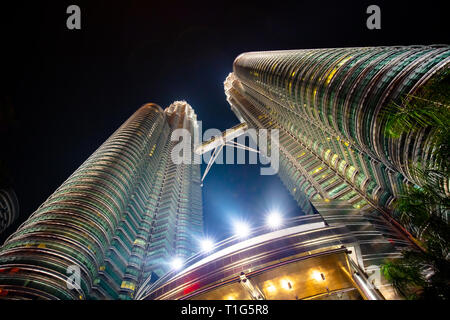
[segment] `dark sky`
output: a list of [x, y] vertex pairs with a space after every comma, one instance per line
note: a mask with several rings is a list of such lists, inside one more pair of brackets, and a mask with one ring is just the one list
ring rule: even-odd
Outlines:
[[[177, 2], [166, 1], [43, 1], [2, 3], [0, 14], [1, 68], [2, 85], [0, 89], [3, 110], [8, 109], [14, 115], [1, 123], [0, 159], [7, 165], [21, 204], [21, 216], [18, 222], [3, 235], [0, 240], [17, 228], [100, 144], [142, 104], [152, 101], [166, 108], [173, 100], [187, 100], [194, 108], [205, 129], [212, 128], [225, 129], [238, 123], [225, 99], [223, 81], [231, 70], [234, 58], [244, 51], [333, 47], [448, 43], [448, 15], [442, 6], [444, 1], [425, 1], [420, 6], [410, 1], [327, 1], [260, 2], [246, 3], [242, 1]], [[301, 213], [277, 176], [260, 176], [258, 165], [215, 165], [207, 178], [203, 194], [206, 231], [217, 239], [230, 235], [229, 217], [245, 217], [254, 225], [262, 224], [261, 218], [268, 209], [278, 206], [285, 215], [290, 216]], [[80, 5], [82, 12], [82, 30], [74, 31], [66, 29], [66, 7], [71, 4]], [[365, 25], [368, 16], [365, 12], [369, 4], [378, 4], [382, 11], [382, 30], [368, 30]]]

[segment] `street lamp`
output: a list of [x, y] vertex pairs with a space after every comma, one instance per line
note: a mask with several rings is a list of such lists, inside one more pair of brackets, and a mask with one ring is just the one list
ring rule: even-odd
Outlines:
[[276, 211], [273, 211], [267, 216], [266, 221], [267, 226], [272, 229], [276, 229], [280, 227], [281, 226], [283, 221], [282, 217], [280, 213]]
[[181, 258], [177, 257], [175, 258], [171, 261], [171, 266], [173, 270], [180, 270], [182, 268], [183, 264], [183, 262]]
[[211, 239], [207, 238], [200, 240], [200, 246], [202, 251], [204, 252], [208, 252], [212, 251], [214, 247], [214, 243]]
[[250, 232], [250, 228], [249, 228], [248, 224], [247, 224], [243, 222], [236, 222], [234, 226], [234, 231], [236, 235], [240, 238], [244, 238], [248, 236]]

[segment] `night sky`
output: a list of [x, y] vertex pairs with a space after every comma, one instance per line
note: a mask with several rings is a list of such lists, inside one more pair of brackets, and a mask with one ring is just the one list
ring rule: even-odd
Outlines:
[[[224, 130], [238, 123], [225, 98], [222, 82], [232, 69], [233, 59], [242, 52], [265, 50], [387, 45], [402, 45], [448, 43], [448, 12], [442, 7], [443, 1], [425, 1], [420, 6], [409, 1], [398, 1], [394, 4], [385, 1], [298, 1], [287, 3], [279, 1], [246, 3], [230, 1], [191, 2], [153, 1], [73, 1], [43, 1], [2, 3], [0, 10], [1, 78], [0, 159], [5, 166], [19, 198], [21, 209], [19, 221], [0, 236], [0, 243], [15, 229], [134, 112], [144, 103], [154, 102], [165, 108], [175, 100], [186, 100], [194, 108], [204, 127]], [[230, 217], [244, 217], [254, 225], [261, 224], [263, 215], [272, 208], [278, 208], [286, 217], [302, 213], [277, 176], [259, 176], [259, 165], [215, 165], [206, 179], [203, 194], [205, 231], [218, 240], [230, 235]], [[380, 5], [382, 14], [382, 30], [366, 29], [366, 8], [371, 4]], [[66, 8], [72, 4], [80, 5], [82, 15], [82, 30], [66, 29]]]

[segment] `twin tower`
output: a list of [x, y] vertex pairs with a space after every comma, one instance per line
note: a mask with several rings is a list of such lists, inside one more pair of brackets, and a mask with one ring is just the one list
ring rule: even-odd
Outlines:
[[[279, 176], [304, 212], [313, 214], [317, 211], [326, 218], [332, 208], [364, 216], [375, 224], [385, 238], [394, 238], [403, 244], [412, 245], [414, 231], [397, 223], [392, 203], [405, 184], [421, 185], [413, 170], [413, 163], [431, 161], [429, 139], [432, 129], [415, 130], [395, 139], [386, 134], [387, 115], [391, 105], [417, 93], [425, 85], [449, 70], [450, 46], [415, 46], [411, 47], [377, 47], [299, 50], [244, 53], [236, 58], [232, 72], [225, 81], [226, 97], [238, 119], [252, 129], [279, 129]], [[174, 164], [170, 156], [176, 143], [170, 139], [174, 129], [184, 128], [194, 135], [197, 128], [196, 113], [186, 101], [176, 101], [164, 110], [156, 104], [146, 104], [135, 113], [57, 189], [0, 248], [0, 298], [85, 299], [131, 299], [144, 280], [159, 278], [169, 270], [169, 261], [175, 257], [186, 259], [198, 251], [197, 239], [201, 237], [203, 230], [200, 164]], [[68, 277], [77, 275], [79, 279], [78, 285], [68, 285]], [[447, 182], [441, 182], [442, 192], [449, 192]]]

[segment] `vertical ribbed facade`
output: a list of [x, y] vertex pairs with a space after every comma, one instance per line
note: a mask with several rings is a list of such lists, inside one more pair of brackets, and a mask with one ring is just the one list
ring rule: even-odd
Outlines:
[[[96, 298], [131, 298], [142, 277], [146, 277], [153, 272], [158, 275], [168, 268], [167, 261], [177, 254], [184, 242], [188, 249], [184, 254], [188, 256], [195, 252], [196, 248], [182, 238], [172, 237], [184, 223], [192, 234], [202, 233], [202, 215], [199, 164], [174, 169], [187, 173], [170, 180], [166, 179], [171, 160], [170, 155], [171, 147], [170, 136], [173, 129], [170, 123], [170, 113], [155, 104], [146, 104], [134, 114], [57, 189], [4, 244], [0, 251], [0, 297], [15, 298], [81, 299]], [[179, 213], [174, 205], [165, 211], [164, 191], [170, 189], [172, 185], [185, 185], [194, 190], [192, 193], [174, 188], [172, 194], [177, 204], [183, 198], [189, 203], [193, 198], [188, 214], [194, 223], [186, 222], [185, 215]], [[76, 265], [80, 270], [80, 290], [69, 289], [67, 285], [68, 269]], [[158, 256], [160, 260], [155, 264], [152, 250], [159, 251], [154, 244], [159, 237], [163, 238], [165, 250]], [[196, 126], [196, 119], [192, 109], [186, 102], [177, 102], [177, 108], [190, 109], [192, 116], [187, 122], [192, 126]], [[166, 230], [158, 229], [166, 221]], [[170, 220], [164, 220], [164, 214], [170, 215]]]
[[227, 99], [237, 116], [254, 128], [280, 129], [280, 177], [301, 207], [307, 203], [305, 197], [313, 201], [326, 202], [334, 200], [348, 202], [354, 209], [373, 207], [386, 214], [392, 214], [390, 206], [404, 183], [418, 183], [413, 171], [414, 163], [430, 161], [428, 141], [430, 129], [419, 130], [405, 134], [399, 139], [390, 138], [385, 131], [388, 107], [394, 101], [398, 102], [408, 94], [413, 94], [436, 74], [448, 68], [450, 60], [450, 46], [415, 46], [411, 47], [375, 47], [298, 50], [243, 53], [235, 59], [233, 73], [224, 81]]
[[[153, 231], [145, 259], [144, 272], [144, 279], [153, 272], [160, 277], [167, 269], [167, 256], [177, 257], [183, 260], [187, 259], [198, 246], [198, 240], [203, 231], [201, 190], [200, 181], [200, 164], [194, 164], [194, 155], [193, 151], [194, 139], [191, 139], [190, 164], [175, 164], [171, 159], [172, 150], [177, 142], [171, 141], [169, 139], [165, 146], [158, 173], [158, 188], [156, 192], [159, 203], [153, 224]], [[169, 133], [177, 129], [183, 129], [188, 131], [191, 137], [199, 133], [195, 114], [190, 106], [182, 101], [177, 101], [166, 109]]]
[[0, 234], [14, 222], [17, 218], [19, 214], [19, 205], [17, 197], [14, 191], [10, 187], [5, 189], [0, 189]]

